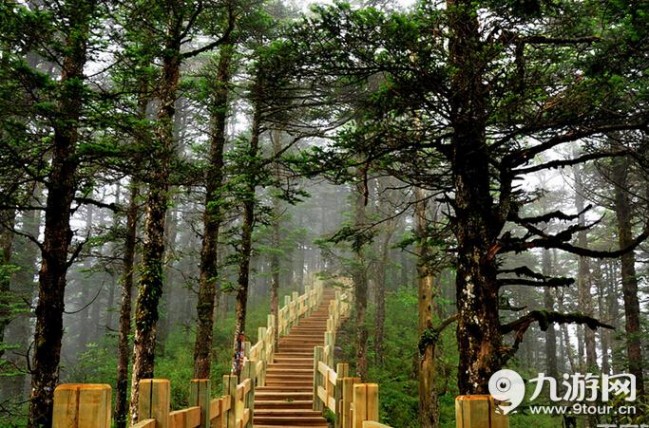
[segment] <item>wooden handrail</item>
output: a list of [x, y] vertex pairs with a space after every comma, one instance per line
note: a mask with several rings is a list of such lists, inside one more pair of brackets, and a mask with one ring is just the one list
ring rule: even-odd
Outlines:
[[[312, 312], [319, 304], [322, 299], [323, 291], [323, 283], [319, 280], [315, 280], [312, 286], [305, 285], [305, 292], [299, 296], [297, 292], [293, 292], [291, 296], [285, 296], [284, 301], [284, 305], [278, 310], [278, 328], [280, 337], [287, 335], [291, 327], [295, 325], [299, 319]], [[266, 377], [266, 369], [273, 360], [275, 351], [274, 346], [274, 336], [275, 320], [273, 315], [269, 315], [267, 321], [267, 326], [259, 328], [258, 333], [258, 340], [254, 345], [246, 347], [246, 358], [255, 363], [255, 380], [256, 386], [264, 386]]]
[[[223, 379], [224, 395], [210, 400], [210, 379], [196, 379], [191, 381], [189, 402], [190, 407], [172, 412], [170, 408], [171, 394], [171, 385], [167, 379], [141, 379], [140, 384], [140, 397], [138, 411], [139, 422], [130, 428], [252, 428], [254, 413], [254, 391], [256, 386], [264, 385], [266, 368], [273, 359], [275, 318], [269, 314], [266, 327], [258, 328], [258, 341], [252, 346], [246, 344], [246, 360], [239, 380], [236, 376], [225, 375]], [[80, 384], [63, 384], [55, 388], [53, 426], [61, 428], [109, 428], [111, 424], [111, 389], [109, 385]], [[312, 286], [306, 286], [302, 296], [295, 292], [285, 298], [285, 304], [279, 311], [279, 332], [281, 336], [286, 335], [290, 329], [300, 318], [309, 314], [318, 306], [323, 296], [323, 282], [317, 279]]]
[[369, 422], [378, 424], [373, 427], [381, 426], [378, 422], [379, 416], [378, 385], [360, 383], [360, 378], [348, 376], [349, 366], [345, 363], [338, 363], [333, 370], [336, 333], [342, 322], [351, 314], [351, 292], [342, 292], [337, 290], [335, 297], [329, 304], [329, 315], [327, 321], [327, 330], [324, 338], [325, 346], [314, 346], [314, 365], [313, 410], [322, 411], [326, 408], [336, 415], [335, 428], [363, 428], [363, 423]]
[[493, 397], [489, 395], [468, 395], [464, 396], [458, 396], [455, 401], [456, 419], [456, 428], [508, 428], [509, 424], [508, 417], [496, 411], [496, 407]]

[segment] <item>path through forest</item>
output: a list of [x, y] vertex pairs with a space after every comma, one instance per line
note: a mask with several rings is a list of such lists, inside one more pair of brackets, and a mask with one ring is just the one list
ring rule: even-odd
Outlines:
[[335, 290], [331, 288], [324, 288], [323, 298], [320, 304], [312, 314], [300, 320], [298, 324], [291, 329], [288, 335], [281, 338], [273, 361], [267, 368], [265, 386], [255, 389], [254, 428], [282, 427], [287, 428], [301, 427], [327, 428], [328, 424], [320, 412], [313, 410], [313, 358], [314, 346], [324, 346], [324, 335], [327, 323], [329, 303], [335, 296]]

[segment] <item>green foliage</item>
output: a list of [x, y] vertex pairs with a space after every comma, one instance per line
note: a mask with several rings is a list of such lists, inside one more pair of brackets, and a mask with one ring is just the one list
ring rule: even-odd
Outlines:
[[[170, 332], [164, 343], [164, 353], [158, 353], [155, 362], [155, 377], [169, 379], [171, 383], [171, 400], [172, 410], [187, 407], [190, 381], [193, 376], [194, 364], [193, 360], [194, 332], [186, 327], [179, 325]], [[61, 382], [86, 383], [107, 383], [115, 390], [115, 375], [117, 360], [115, 350], [117, 346], [117, 336], [107, 336], [101, 342], [88, 344], [85, 350], [79, 354], [77, 363], [63, 366]], [[212, 370], [212, 396], [219, 396], [222, 392], [222, 376], [230, 373], [232, 345], [235, 320], [232, 313], [216, 323], [214, 331], [214, 350]], [[253, 342], [257, 340], [258, 327], [265, 326], [267, 321], [268, 307], [262, 304], [253, 306], [248, 312], [247, 323], [248, 328], [247, 339]]]

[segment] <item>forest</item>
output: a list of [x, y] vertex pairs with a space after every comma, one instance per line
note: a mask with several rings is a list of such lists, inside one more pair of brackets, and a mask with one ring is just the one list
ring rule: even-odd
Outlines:
[[[647, 427], [649, 406], [646, 380], [649, 354], [649, 2], [642, 0], [353, 0], [321, 3], [299, 0], [4, 0], [0, 2], [0, 427], [52, 427], [54, 389], [61, 383], [109, 383], [113, 392], [113, 426], [123, 428], [137, 422], [140, 379], [171, 379], [171, 408], [187, 407], [189, 380], [210, 378], [214, 397], [220, 393], [222, 376], [240, 373], [236, 350], [281, 307], [285, 296], [304, 292], [317, 279], [354, 295], [351, 312], [338, 331], [334, 356], [362, 381], [380, 384], [380, 422], [395, 428], [455, 428], [455, 397], [494, 394], [491, 376], [509, 368], [525, 379], [525, 401], [509, 416], [510, 427]], [[609, 408], [587, 414], [538, 411], [540, 406], [577, 406], [585, 403]], [[624, 396], [611, 380], [633, 379]]]

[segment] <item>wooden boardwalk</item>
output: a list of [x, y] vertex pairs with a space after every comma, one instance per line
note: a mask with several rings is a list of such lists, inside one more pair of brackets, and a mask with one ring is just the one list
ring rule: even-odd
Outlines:
[[266, 385], [255, 389], [254, 406], [254, 428], [274, 428], [281, 427], [287, 428], [302, 427], [325, 428], [329, 426], [320, 411], [313, 411], [313, 359], [314, 346], [324, 346], [324, 334], [327, 329], [327, 324], [329, 303], [335, 296], [335, 291], [328, 287], [323, 294], [323, 300], [312, 314], [300, 320], [298, 324], [291, 329], [288, 335], [280, 338], [278, 349], [272, 362], [268, 365], [266, 373]]

